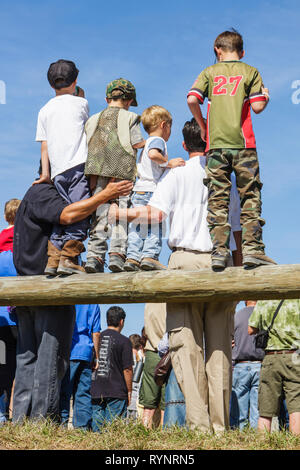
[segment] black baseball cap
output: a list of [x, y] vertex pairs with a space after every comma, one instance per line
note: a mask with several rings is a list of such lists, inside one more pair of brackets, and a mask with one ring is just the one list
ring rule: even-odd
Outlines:
[[60, 89], [70, 86], [77, 78], [79, 71], [76, 67], [74, 62], [67, 60], [60, 59], [56, 62], [51, 64], [48, 70], [47, 77], [49, 82], [52, 87], [59, 90]]

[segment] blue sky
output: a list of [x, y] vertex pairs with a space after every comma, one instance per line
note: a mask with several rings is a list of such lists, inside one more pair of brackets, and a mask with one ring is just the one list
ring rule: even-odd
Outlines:
[[[75, 1], [39, 0], [8, 1], [2, 0], [0, 4], [0, 55], [1, 59], [0, 78], [6, 85], [6, 104], [0, 104], [0, 147], [1, 169], [0, 200], [1, 208], [10, 197], [21, 198], [35, 177], [39, 160], [39, 144], [34, 142], [38, 110], [54, 95], [47, 81], [46, 74], [49, 64], [60, 58], [74, 60], [80, 71], [78, 84], [84, 88], [89, 102], [91, 114], [103, 109], [106, 85], [110, 80], [122, 76], [132, 81], [136, 87], [139, 106], [137, 112], [153, 104], [165, 106], [173, 116], [173, 127], [168, 149], [170, 157], [185, 156], [181, 144], [181, 128], [190, 115], [186, 102], [187, 91], [200, 71], [214, 61], [213, 41], [219, 33], [231, 27], [238, 29], [243, 35], [246, 54], [244, 61], [258, 68], [270, 92], [271, 100], [265, 112], [253, 117], [263, 184], [263, 216], [266, 220], [264, 235], [268, 255], [281, 264], [300, 263], [299, 241], [300, 225], [298, 214], [300, 179], [299, 122], [300, 105], [292, 103], [292, 83], [300, 78], [299, 43], [299, 24], [300, 4], [295, 0], [241, 2], [237, 0], [207, 2], [199, 1], [159, 1], [145, 2], [116, 0], [112, 3], [95, 0]], [[143, 305], [126, 305], [127, 318], [124, 334], [139, 333], [143, 325]], [[167, 263], [169, 251], [165, 245], [161, 257], [162, 262]], [[5, 221], [0, 219], [0, 228], [5, 228]]]

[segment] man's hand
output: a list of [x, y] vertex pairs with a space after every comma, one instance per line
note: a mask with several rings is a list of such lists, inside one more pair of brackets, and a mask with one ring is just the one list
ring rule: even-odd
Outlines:
[[175, 168], [181, 166], [185, 166], [186, 163], [184, 159], [180, 158], [176, 158], [169, 160], [168, 164], [168, 168]]
[[46, 175], [41, 175], [39, 179], [34, 181], [32, 184], [32, 185], [44, 183], [48, 183], [51, 184], [52, 182], [50, 176]]
[[133, 188], [133, 183], [130, 181], [126, 180], [115, 182], [112, 180], [106, 187], [103, 191], [108, 195], [108, 200], [116, 199], [121, 196], [125, 196], [129, 195]]

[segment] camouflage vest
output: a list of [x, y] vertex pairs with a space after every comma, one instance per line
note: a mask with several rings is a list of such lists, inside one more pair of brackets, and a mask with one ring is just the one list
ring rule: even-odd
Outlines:
[[88, 154], [85, 169], [85, 175], [95, 175], [135, 181], [137, 171], [136, 166], [136, 152], [132, 147], [130, 143], [130, 127], [133, 113], [128, 112], [119, 107], [109, 107], [102, 111], [99, 115], [98, 121], [91, 136], [88, 135]]

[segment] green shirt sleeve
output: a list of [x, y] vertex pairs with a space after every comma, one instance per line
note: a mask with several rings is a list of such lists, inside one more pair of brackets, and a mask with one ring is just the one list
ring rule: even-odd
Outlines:
[[190, 90], [188, 94], [188, 96], [193, 95], [191, 96], [196, 96], [201, 104], [204, 102], [205, 97], [208, 97], [209, 80], [206, 69], [205, 70], [201, 72], [193, 86]]
[[249, 91], [249, 95], [250, 103], [258, 101], [266, 101], [266, 97], [262, 93], [262, 89], [264, 86], [261, 75], [260, 74], [257, 69], [254, 69], [254, 72], [253, 77], [250, 84]]

